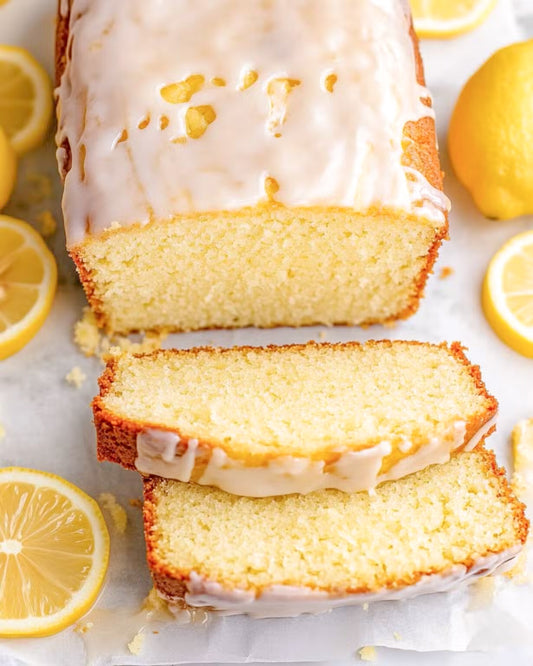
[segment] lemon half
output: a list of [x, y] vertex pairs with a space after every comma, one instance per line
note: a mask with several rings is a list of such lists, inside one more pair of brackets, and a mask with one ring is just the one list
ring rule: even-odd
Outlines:
[[96, 502], [74, 485], [55, 475], [39, 471], [13, 467], [0, 469], [0, 637], [32, 637], [48, 635], [60, 631], [73, 623], [87, 611], [95, 601], [105, 577], [109, 555], [109, 535], [101, 512]]
[[496, 0], [410, 0], [415, 30], [420, 37], [451, 37], [472, 30], [485, 20], [496, 4]]
[[18, 154], [22, 154], [38, 146], [43, 141], [50, 123], [53, 107], [51, 82], [45, 70], [33, 56], [24, 48], [0, 44], [0, 125], [6, 133], [14, 149]]
[[528, 231], [512, 238], [495, 254], [490, 263], [484, 280], [482, 294], [482, 304], [487, 319], [500, 339], [524, 356], [533, 357], [533, 231]]
[[57, 281], [57, 269], [55, 259], [40, 235], [28, 223], [0, 214], [0, 361], [19, 350], [35, 335], [46, 319], [52, 304]]
[[17, 165], [16, 154], [1, 126], [0, 127], [0, 210], [6, 205], [11, 195], [15, 185], [17, 169]]

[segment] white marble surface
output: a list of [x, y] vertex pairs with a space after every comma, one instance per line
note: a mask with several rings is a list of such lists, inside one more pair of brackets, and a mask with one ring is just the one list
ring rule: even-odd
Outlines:
[[[62, 283], [51, 314], [38, 336], [19, 354], [0, 363], [0, 418], [7, 435], [0, 443], [0, 465], [17, 465], [46, 469], [64, 476], [95, 496], [109, 490], [126, 506], [130, 521], [125, 535], [118, 535], [111, 524], [112, 556], [110, 573], [95, 615], [95, 632], [88, 642], [96, 664], [238, 663], [267, 661], [322, 662], [333, 660], [353, 661], [357, 648], [365, 644], [386, 646], [378, 651], [378, 664], [474, 666], [481, 664], [529, 664], [533, 662], [533, 587], [503, 583], [498, 589], [494, 605], [477, 611], [468, 611], [469, 594], [456, 593], [402, 603], [377, 603], [365, 613], [362, 609], [344, 609], [329, 615], [288, 620], [216, 619], [206, 626], [160, 627], [161, 634], [149, 634], [142, 654], [134, 658], [125, 647], [135, 632], [123, 609], [135, 609], [151, 585], [145, 564], [140, 511], [128, 505], [128, 499], [140, 496], [141, 486], [138, 476], [110, 464], [97, 464], [89, 401], [96, 391], [96, 379], [102, 367], [97, 360], [84, 358], [72, 343], [72, 326], [80, 315], [84, 300], [80, 289], [74, 283], [72, 267], [63, 250], [63, 236], [59, 231], [51, 241], [61, 266]], [[507, 1], [503, 0], [487, 23], [475, 32], [455, 40], [423, 43], [429, 85], [434, 94], [448, 197], [452, 198], [451, 241], [446, 243], [420, 309], [414, 317], [392, 329], [375, 327], [365, 330], [342, 327], [325, 330], [327, 341], [360, 340], [385, 337], [435, 341], [460, 339], [469, 349], [470, 358], [481, 365], [488, 388], [501, 400], [498, 432], [489, 440], [502, 462], [509, 463], [509, 433], [518, 419], [533, 416], [533, 360], [525, 359], [501, 344], [482, 316], [479, 300], [481, 282], [488, 260], [507, 238], [532, 226], [532, 217], [503, 222], [484, 220], [451, 172], [446, 153], [446, 129], [455, 98], [469, 75], [498, 47], [519, 38]], [[27, 45], [51, 70], [55, 0], [11, 0], [0, 9], [0, 41]], [[59, 213], [57, 180], [52, 141], [22, 162], [19, 191], [8, 211], [34, 221], [38, 212], [47, 207]], [[15, 657], [28, 664], [70, 666], [85, 663], [84, 645], [79, 636], [70, 630], [52, 638], [22, 641], [0, 641], [0, 665]], [[167, 345], [186, 347], [198, 344], [261, 344], [318, 339], [320, 328], [292, 330], [206, 332], [172, 336]], [[23, 187], [26, 174], [38, 169], [52, 177], [56, 194], [50, 199], [25, 208]], [[79, 365], [88, 377], [80, 391], [68, 385], [63, 377], [75, 365]], [[442, 266], [451, 266], [454, 273], [442, 281], [437, 276]], [[104, 636], [103, 626], [111, 622], [115, 636]], [[104, 612], [110, 608], [120, 609], [112, 616]], [[452, 653], [464, 650], [483, 650], [488, 652]], [[396, 642], [392, 632], [401, 633], [402, 639]]]

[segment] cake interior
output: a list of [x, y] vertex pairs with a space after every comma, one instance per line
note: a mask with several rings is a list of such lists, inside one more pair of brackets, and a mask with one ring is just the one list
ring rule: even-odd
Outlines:
[[487, 418], [495, 403], [478, 384], [471, 368], [458, 350], [418, 343], [382, 341], [361, 345], [300, 345], [270, 348], [237, 348], [226, 350], [161, 351], [145, 356], [122, 356], [114, 363], [112, 381], [101, 397], [102, 407], [120, 418], [175, 429], [183, 438], [196, 438], [249, 457], [284, 455], [322, 456], [325, 451], [365, 448], [381, 441], [400, 442], [404, 439], [426, 443], [430, 437], [448, 433], [455, 422]]
[[89, 298], [102, 323], [114, 331], [142, 330], [165, 327], [180, 330], [253, 326], [269, 327], [281, 324], [293, 326], [342, 323], [361, 324], [407, 316], [414, 311], [446, 227], [401, 212], [360, 214], [344, 209], [324, 208], [292, 209], [276, 204], [264, 204], [250, 209], [221, 213], [201, 213], [114, 230], [93, 236], [70, 250], [81, 271]]
[[524, 541], [527, 527], [521, 507], [510, 495], [504, 477], [495, 473], [493, 455], [479, 448], [471, 452], [460, 453], [445, 465], [435, 465], [397, 481], [382, 484], [373, 495], [362, 493], [348, 494], [333, 490], [319, 491], [309, 494], [256, 499], [238, 497], [212, 488], [165, 480], [148, 481], [153, 523], [147, 536], [150, 560], [169, 575], [179, 577], [193, 571], [228, 588], [256, 589], [275, 584], [305, 586], [333, 591], [367, 591], [416, 582], [420, 574], [445, 571], [458, 562], [470, 566], [477, 557], [501, 552]]

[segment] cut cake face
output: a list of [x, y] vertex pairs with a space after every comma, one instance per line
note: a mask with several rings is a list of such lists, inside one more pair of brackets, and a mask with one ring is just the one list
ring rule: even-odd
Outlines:
[[367, 323], [407, 316], [415, 310], [441, 241], [447, 232], [447, 200], [443, 194], [433, 115], [406, 3], [395, 0], [274, 2], [219, 0], [110, 3], [106, 0], [73, 0], [63, 3], [58, 28], [58, 158], [65, 181], [64, 210], [68, 245], [99, 323], [117, 331], [166, 327], [177, 330], [219, 327]]
[[449, 589], [464, 581], [495, 572], [510, 565], [525, 543], [528, 527], [523, 505], [513, 496], [502, 470], [497, 469], [493, 454], [479, 447], [470, 452], [461, 452], [445, 465], [434, 465], [398, 481], [382, 484], [374, 494], [362, 493], [347, 494], [332, 490], [309, 494], [257, 499], [237, 497], [216, 489], [157, 478], [146, 479], [144, 517], [148, 561], [158, 593], [175, 605], [214, 608], [228, 612], [267, 616], [296, 615], [303, 612], [320, 612], [332, 607], [388, 599], [397, 599]]
[[497, 403], [486, 391], [477, 368], [469, 363], [458, 344], [448, 346], [398, 341], [376, 341], [362, 345], [357, 343], [290, 345], [282, 347], [180, 350], [164, 350], [146, 355], [127, 355], [111, 360], [100, 380], [101, 393], [93, 402], [99, 457], [148, 474], [219, 487], [234, 494], [259, 497], [330, 488], [351, 492], [370, 489], [385, 481], [399, 478], [431, 464], [446, 462], [455, 449], [472, 448], [492, 430]]

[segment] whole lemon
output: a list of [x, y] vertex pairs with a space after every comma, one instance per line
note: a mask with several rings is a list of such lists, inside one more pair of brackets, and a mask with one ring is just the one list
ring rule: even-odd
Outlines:
[[15, 184], [17, 167], [17, 161], [15, 152], [10, 143], [4, 131], [0, 128], [0, 210], [6, 205], [12, 193]]
[[500, 49], [468, 80], [460, 94], [451, 118], [448, 140], [450, 158], [457, 177], [471, 193], [478, 208], [486, 217], [502, 219], [533, 213], [533, 39]]

